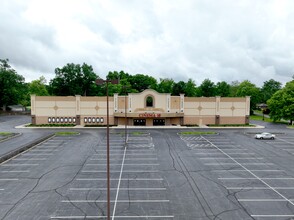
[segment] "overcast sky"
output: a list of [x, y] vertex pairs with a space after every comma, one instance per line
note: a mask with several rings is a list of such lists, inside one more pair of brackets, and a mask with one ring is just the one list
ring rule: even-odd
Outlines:
[[110, 0], [1, 0], [0, 15], [0, 59], [8, 58], [10, 63], [19, 74], [24, 76], [27, 82], [37, 79], [43, 75], [49, 80], [55, 77], [54, 68], [62, 67], [69, 63], [81, 64], [86, 63], [93, 66], [95, 72], [102, 78], [106, 76], [109, 71], [118, 71], [122, 70], [131, 74], [146, 74], [157, 78], [171, 78], [177, 81], [181, 80], [186, 81], [191, 77], [199, 86], [204, 79], [208, 78], [214, 82], [225, 81], [229, 83], [236, 80], [240, 82], [247, 79], [259, 86], [269, 79], [274, 79], [284, 84], [292, 79], [294, 72], [294, 1], [278, 0]]

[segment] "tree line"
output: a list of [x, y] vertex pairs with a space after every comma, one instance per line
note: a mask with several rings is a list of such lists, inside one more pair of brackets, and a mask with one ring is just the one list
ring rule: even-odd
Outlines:
[[[138, 74], [132, 75], [123, 71], [115, 71], [107, 73], [106, 80], [119, 79], [119, 84], [108, 84], [109, 96], [115, 93], [122, 95], [129, 93], [135, 93], [144, 91], [146, 89], [153, 89], [160, 93], [170, 93], [174, 95], [184, 94], [188, 97], [210, 97], [214, 96], [231, 97], [238, 97], [251, 96], [251, 112], [255, 109], [258, 103], [267, 103], [271, 112], [271, 116], [274, 120], [278, 120], [282, 118], [292, 120], [294, 116], [294, 80], [290, 81], [282, 88], [282, 84], [274, 79], [270, 79], [264, 82], [262, 87], [258, 87], [249, 80], [240, 81], [234, 81], [230, 83], [223, 81], [215, 83], [207, 78], [198, 86], [193, 80], [175, 82], [172, 78], [160, 78], [159, 81], [151, 76], [143, 74]], [[76, 95], [89, 96], [106, 96], [106, 90], [105, 85], [96, 85], [95, 80], [100, 78], [98, 74], [94, 72], [93, 67], [85, 63], [79, 64], [69, 63], [62, 67], [55, 68], [55, 77], [47, 83], [45, 78], [42, 75], [39, 79], [26, 83], [24, 77], [18, 74], [9, 64], [9, 59], [0, 59], [0, 104], [4, 109], [8, 105], [15, 104], [30, 105], [30, 95], [35, 94], [39, 96], [72, 96]]]

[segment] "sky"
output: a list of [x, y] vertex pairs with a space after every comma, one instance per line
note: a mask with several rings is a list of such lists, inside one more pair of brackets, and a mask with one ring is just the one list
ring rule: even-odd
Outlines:
[[294, 71], [294, 1], [290, 0], [158, 0], [10, 0], [1, 0], [0, 15], [0, 59], [8, 59], [11, 66], [29, 82], [43, 76], [49, 81], [55, 77], [55, 68], [64, 66], [68, 63], [81, 64], [85, 63], [92, 66], [99, 77], [104, 78], [109, 71], [123, 71], [132, 75], [141, 74], [152, 76], [158, 80], [162, 78], [171, 78], [177, 82], [181, 80], [185, 81], [192, 78], [198, 87], [206, 78], [216, 83], [222, 81], [228, 82], [248, 80], [260, 87], [264, 82], [273, 79], [284, 84], [292, 79]]

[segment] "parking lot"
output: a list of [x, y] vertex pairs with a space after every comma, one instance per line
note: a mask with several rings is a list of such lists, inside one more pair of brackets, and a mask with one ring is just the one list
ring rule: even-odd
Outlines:
[[[271, 219], [294, 219], [294, 130], [279, 127], [266, 129], [276, 134], [276, 140], [254, 140], [254, 132], [265, 130], [241, 129], [214, 129], [217, 134], [205, 135], [183, 135], [181, 129], [129, 129], [126, 148], [124, 130], [116, 129], [111, 129], [110, 140], [110, 172], [111, 182], [110, 186], [111, 214], [111, 219]], [[0, 165], [0, 219], [7, 220], [26, 219], [106, 219], [107, 211], [106, 135], [105, 129], [79, 129], [80, 134], [72, 136], [54, 136], [42, 142], [25, 152]], [[0, 147], [14, 143], [26, 135], [20, 135], [15, 138], [0, 143]], [[27, 136], [32, 130], [19, 128], [18, 132], [25, 132]], [[38, 134], [47, 135], [49, 131], [45, 129]], [[191, 131], [201, 129], [185, 129]], [[0, 131], [4, 129], [0, 124]]]

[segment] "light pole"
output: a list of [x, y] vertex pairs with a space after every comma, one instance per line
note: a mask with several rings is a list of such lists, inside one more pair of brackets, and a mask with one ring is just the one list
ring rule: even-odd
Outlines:
[[262, 111], [263, 118], [262, 119], [264, 122], [264, 112], [267, 108], [267, 105], [263, 103], [263, 104], [260, 105], [260, 107]]
[[106, 87], [107, 105], [107, 142], [107, 219], [110, 220], [111, 213], [110, 212], [110, 155], [109, 138], [109, 104], [108, 87], [108, 83], [117, 84], [118, 84], [118, 80], [108, 80], [98, 79], [95, 81], [97, 85], [101, 85], [105, 83], [106, 83]]
[[125, 108], [125, 147], [127, 144], [127, 123], [128, 125], [127, 116], [127, 107], [126, 96], [127, 94], [126, 89], [129, 87], [125, 85], [123, 86], [125, 94], [124, 100]]

